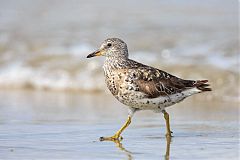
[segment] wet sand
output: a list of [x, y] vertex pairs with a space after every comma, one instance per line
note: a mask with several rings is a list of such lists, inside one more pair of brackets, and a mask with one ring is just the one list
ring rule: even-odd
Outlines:
[[68, 92], [21, 91], [16, 90], [14, 91], [0, 91], [0, 159], [106, 159], [167, 159], [166, 154], [169, 154], [169, 159], [182, 159], [186, 160], [195, 159], [239, 159], [239, 103], [205, 101], [195, 98], [202, 95], [192, 97], [181, 103], [169, 108], [173, 137], [170, 143], [164, 138], [165, 130], [165, 123], [162, 115], [149, 111], [136, 113], [130, 126], [123, 134], [124, 140], [118, 144], [111, 142], [98, 142], [99, 137], [113, 134], [123, 123], [127, 115], [127, 109], [107, 93], [84, 94]]

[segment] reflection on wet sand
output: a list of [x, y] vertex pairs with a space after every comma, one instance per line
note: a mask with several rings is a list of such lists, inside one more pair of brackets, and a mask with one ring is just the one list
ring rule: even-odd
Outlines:
[[[128, 158], [128, 160], [132, 160], [133, 158], [133, 153], [125, 148], [121, 142], [120, 140], [115, 140], [111, 142], [114, 142], [117, 148], [125, 154]], [[172, 138], [170, 137], [166, 137], [166, 151], [164, 156], [165, 160], [169, 160], [170, 158], [170, 147]]]
[[131, 152], [126, 149], [124, 148], [126, 147], [123, 147], [122, 143], [118, 140], [114, 141], [113, 141], [116, 145], [116, 147], [120, 149], [123, 153], [127, 155], [128, 159], [128, 160], [132, 160], [133, 159], [132, 152]]
[[171, 137], [166, 137], [166, 147], [165, 160], [169, 160], [170, 154], [170, 147], [171, 141]]

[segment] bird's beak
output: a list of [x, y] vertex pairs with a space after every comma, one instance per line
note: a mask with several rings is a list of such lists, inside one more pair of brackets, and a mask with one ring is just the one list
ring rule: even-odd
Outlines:
[[101, 56], [103, 54], [103, 50], [100, 50], [100, 49], [88, 55], [87, 58], [89, 58], [97, 56]]

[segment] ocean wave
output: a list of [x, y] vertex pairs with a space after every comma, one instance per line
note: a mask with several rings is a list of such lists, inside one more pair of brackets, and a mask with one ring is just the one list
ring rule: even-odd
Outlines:
[[[86, 56], [94, 50], [94, 47], [88, 44], [83, 44], [79, 45], [75, 45], [66, 47], [50, 47], [41, 49], [23, 56], [13, 57], [15, 56], [9, 56], [9, 52], [2, 54], [3, 60], [7, 62], [1, 64], [0, 71], [0, 88], [24, 88], [40, 90], [45, 90], [66, 91], [64, 90], [89, 92], [96, 91], [104, 91], [106, 88], [103, 75], [102, 66], [104, 58], [100, 58], [86, 59]], [[231, 91], [235, 98], [238, 97], [238, 93], [231, 83], [237, 83], [237, 75], [239, 72], [237, 69], [237, 57], [226, 57], [220, 54], [212, 54], [208, 56], [209, 50], [205, 49], [198, 53], [202, 54], [187, 54], [194, 50], [191, 48], [182, 50], [176, 48], [174, 49], [165, 49], [160, 53], [140, 51], [136, 51], [130, 54], [130, 58], [134, 59], [140, 62], [160, 68], [168, 69], [170, 71], [179, 72], [183, 75], [191, 75], [185, 78], [195, 78], [202, 77], [208, 78], [214, 82], [221, 83], [217, 81], [223, 81], [221, 85], [217, 86], [217, 88], [224, 88], [227, 86], [236, 91]], [[232, 80], [225, 81], [224, 78], [233, 76]], [[192, 71], [188, 66], [193, 67]], [[178, 70], [182, 66], [183, 70]], [[196, 77], [195, 68], [198, 75]], [[219, 94], [224, 96], [224, 92]]]
[[[99, 90], [104, 86], [99, 79], [98, 73], [101, 68], [100, 62], [96, 61], [89, 61], [88, 63], [84, 60], [86, 56], [93, 49], [87, 45], [79, 45], [68, 48], [58, 47], [53, 47], [41, 50], [27, 56], [20, 57], [19, 56], [17, 60], [16, 57], [10, 58], [4, 58], [8, 63], [2, 63], [0, 70], [0, 87], [5, 88], [27, 88], [42, 89], [65, 90]], [[10, 53], [5, 53], [6, 56]]]

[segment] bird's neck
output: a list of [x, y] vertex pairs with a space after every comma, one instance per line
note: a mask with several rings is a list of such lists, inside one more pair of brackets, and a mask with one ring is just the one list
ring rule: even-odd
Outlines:
[[129, 58], [121, 57], [106, 57], [104, 64], [104, 68], [109, 69], [107, 70], [122, 69], [125, 67], [126, 62], [128, 59]]

